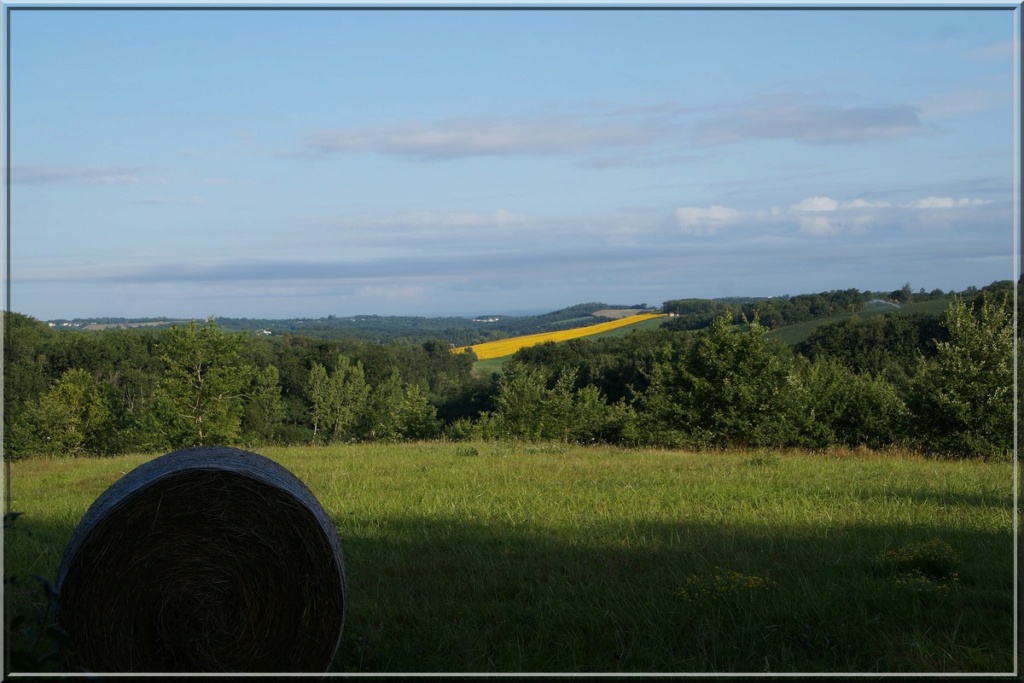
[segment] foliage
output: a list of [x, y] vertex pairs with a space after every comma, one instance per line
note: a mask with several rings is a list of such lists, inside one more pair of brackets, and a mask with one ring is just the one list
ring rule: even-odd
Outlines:
[[517, 362], [510, 362], [498, 382], [495, 411], [482, 419], [479, 434], [485, 437], [535, 441], [553, 441], [583, 443], [619, 441], [631, 418], [631, 411], [621, 402], [608, 406], [598, 388], [589, 385], [574, 391], [576, 370], [572, 369], [557, 376], [549, 388], [548, 373]]
[[789, 376], [776, 350], [770, 349], [764, 337], [765, 330], [756, 319], [750, 322], [746, 331], [733, 331], [730, 315], [726, 314], [715, 319], [708, 328], [699, 332], [696, 342], [675, 362], [664, 361], [654, 364], [650, 377], [650, 386], [640, 399], [641, 408], [655, 424], [689, 445], [704, 447], [722, 447], [733, 445], [742, 447], [781, 446], [792, 443], [796, 436]]
[[948, 307], [942, 322], [948, 333], [949, 341], [938, 342], [934, 359], [922, 358], [913, 382], [911, 398], [913, 411], [917, 419], [916, 434], [919, 448], [936, 453], [965, 457], [998, 457], [1007, 455], [1013, 448], [1013, 322], [1012, 315], [996, 302], [984, 300], [973, 311], [959, 298]]
[[8, 435], [13, 453], [34, 453], [53, 456], [60, 455], [76, 455], [88, 450], [102, 453], [105, 449], [105, 434], [111, 427], [111, 411], [94, 378], [85, 370], [73, 369], [65, 372], [49, 391], [29, 403], [19, 415]]
[[170, 328], [166, 338], [158, 347], [166, 368], [157, 392], [157, 402], [163, 422], [163, 428], [171, 447], [179, 447], [218, 444], [229, 445], [238, 442], [244, 409], [243, 394], [252, 374], [252, 368], [241, 364], [241, 339], [218, 328], [210, 318], [201, 328], [195, 322]]
[[242, 424], [242, 429], [250, 441], [257, 443], [273, 443], [279, 440], [285, 416], [285, 406], [281, 394], [278, 368], [271, 363], [255, 371], [246, 398]]
[[[563, 341], [520, 348], [503, 368], [478, 366], [475, 353], [452, 353], [457, 337], [441, 335], [431, 319], [407, 319], [417, 334], [396, 340], [397, 321], [368, 315], [351, 324], [381, 325], [377, 340], [231, 332], [213, 320], [156, 328], [67, 331], [15, 313], [5, 315], [4, 455], [147, 453], [199, 443], [263, 444], [477, 437], [699, 448], [756, 447], [914, 447], [926, 452], [961, 457], [1000, 455], [1010, 450], [1010, 347], [1015, 283], [999, 280], [986, 287], [965, 289], [962, 298], [966, 311], [937, 315], [948, 300], [943, 292], [837, 290], [818, 294], [754, 299], [682, 299], [665, 303], [672, 315], [659, 330], [634, 324], [623, 337], [567, 337], [604, 304], [584, 304], [528, 320], [501, 317], [490, 323], [462, 320], [491, 340], [529, 329], [539, 334], [566, 327], [577, 328], [554, 335]], [[870, 298], [901, 301], [901, 313], [881, 313]], [[962, 324], [953, 340], [955, 316], [976, 321], [974, 327]], [[771, 327], [810, 317], [809, 321], [767, 332]], [[806, 340], [788, 348], [781, 339]], [[350, 322], [330, 320], [340, 331]], [[923, 305], [937, 312], [912, 313]]]
[[338, 355], [333, 372], [329, 374], [319, 363], [315, 363], [309, 373], [308, 392], [312, 406], [314, 435], [329, 442], [358, 439], [359, 429], [367, 411], [367, 401], [371, 388], [366, 382], [362, 364], [357, 360], [354, 364], [349, 357]]
[[4, 312], [3, 361], [4, 389], [3, 393], [4, 451], [5, 457], [16, 457], [22, 454], [24, 445], [12, 437], [15, 425], [21, 412], [30, 402], [39, 398], [51, 385], [54, 378], [48, 377], [46, 348], [55, 334], [44, 324], [23, 314]]
[[800, 426], [800, 442], [803, 446], [822, 449], [835, 445], [857, 446], [865, 445], [875, 450], [898, 441], [904, 432], [908, 415], [906, 406], [896, 387], [882, 377], [873, 377], [867, 372], [855, 372], [835, 359], [824, 357], [814, 362], [799, 362], [794, 384], [798, 395], [797, 405], [801, 408], [795, 413]]
[[387, 380], [373, 387], [369, 395], [366, 414], [368, 422], [364, 430], [367, 438], [371, 439], [391, 441], [428, 439], [436, 437], [440, 432], [441, 426], [436, 416], [436, 408], [430, 403], [424, 390], [414, 385], [402, 385], [397, 369], [393, 371]]

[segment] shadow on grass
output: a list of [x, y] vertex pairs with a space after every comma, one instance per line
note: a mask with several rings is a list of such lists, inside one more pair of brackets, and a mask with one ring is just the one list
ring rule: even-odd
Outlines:
[[901, 489], [888, 487], [884, 492], [866, 493], [860, 492], [861, 499], [889, 503], [893, 501], [902, 501], [915, 505], [927, 504], [945, 507], [965, 506], [1012, 509], [1014, 505], [1014, 498], [1011, 491], [1002, 496], [950, 491], [927, 491], [908, 489]]
[[[768, 533], [727, 525], [593, 522], [574, 531], [552, 530], [531, 524], [496, 524], [444, 518], [334, 517], [344, 551], [348, 588], [348, 614], [333, 672], [735, 672], [1012, 672], [1013, 578], [1011, 532], [962, 531], [937, 525], [861, 526], [822, 529], [774, 528]], [[5, 618], [42, 608], [38, 585], [25, 579], [34, 572], [53, 580], [73, 527], [24, 519], [5, 534], [5, 575], [20, 578], [5, 591]], [[935, 539], [956, 550], [946, 576], [913, 575], [884, 562], [884, 553]]]
[[[1010, 534], [961, 532], [940, 527], [851, 527], [821, 531], [775, 528], [769, 535], [727, 526], [660, 524], [595, 524], [575, 534], [444, 519], [361, 520], [373, 533], [346, 533], [350, 521], [338, 520], [350, 578], [349, 615], [335, 670], [349, 672], [759, 672], [1012, 671], [1012, 539]], [[916, 575], [883, 559], [886, 551], [939, 539], [957, 551], [945, 576]]]

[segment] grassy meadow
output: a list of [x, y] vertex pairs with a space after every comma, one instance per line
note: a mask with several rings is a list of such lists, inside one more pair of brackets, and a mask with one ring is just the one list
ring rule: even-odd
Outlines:
[[[475, 442], [253, 449], [287, 467], [308, 485], [333, 519], [344, 549], [349, 603], [342, 643], [332, 669], [337, 672], [932, 672], [1009, 673], [1014, 670], [1014, 471], [1011, 463], [928, 460], [910, 455], [836, 451], [830, 454], [741, 452], [699, 453], [553, 445]], [[12, 509], [24, 513], [4, 535], [5, 574], [55, 576], [65, 545], [90, 503], [120, 476], [153, 456], [128, 456], [103, 459], [29, 459], [12, 463]], [[43, 599], [36, 584], [21, 581], [5, 588], [6, 614], [36, 610]]]

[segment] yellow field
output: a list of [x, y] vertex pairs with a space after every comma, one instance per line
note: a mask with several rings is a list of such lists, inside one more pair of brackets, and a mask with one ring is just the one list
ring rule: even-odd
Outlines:
[[557, 342], [589, 336], [663, 316], [665, 314], [638, 314], [632, 316], [590, 326], [560, 331], [527, 335], [453, 349], [454, 352], [459, 353], [471, 348], [479, 360], [486, 360], [508, 356], [523, 348], [550, 341]]

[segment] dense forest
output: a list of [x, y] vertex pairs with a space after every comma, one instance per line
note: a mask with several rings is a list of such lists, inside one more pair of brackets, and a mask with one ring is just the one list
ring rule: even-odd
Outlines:
[[[483, 340], [467, 326], [453, 336], [424, 338], [425, 329], [401, 338], [337, 337], [340, 325], [316, 337], [307, 329], [269, 335], [229, 328], [213, 319], [156, 327], [86, 331], [60, 329], [18, 313], [7, 313], [4, 330], [4, 457], [71, 454], [92, 455], [159, 451], [200, 444], [258, 445], [430, 439], [518, 439], [686, 448], [781, 447], [902, 447], [952, 457], [1006, 457], [1013, 449], [1013, 282], [1002, 281], [957, 293], [900, 291], [880, 293], [845, 290], [809, 295], [742, 300], [674, 300], [661, 309], [671, 315], [661, 327], [608, 338], [582, 339], [521, 349], [498, 373], [475, 373], [473, 354], [451, 354], [451, 345]], [[948, 297], [953, 301], [940, 313], [857, 315], [874, 299], [903, 303]], [[839, 313], [853, 316], [818, 328], [804, 340], [791, 346], [767, 334], [772, 329]], [[531, 319], [525, 332], [575, 325], [604, 304], [585, 304]], [[492, 322], [488, 336], [520, 332], [514, 320]]]

